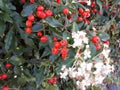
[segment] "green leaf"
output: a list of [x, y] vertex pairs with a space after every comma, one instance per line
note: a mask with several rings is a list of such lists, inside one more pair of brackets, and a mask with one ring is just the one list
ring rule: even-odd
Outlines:
[[99, 90], [99, 88], [95, 86], [94, 87], [93, 85], [92, 90]]
[[102, 41], [105, 41], [110, 39], [109, 35], [105, 32], [103, 32], [99, 34], [99, 38], [100, 37]]
[[13, 27], [11, 27], [11, 28], [7, 34], [5, 38], [5, 48], [6, 50], [10, 49], [10, 48], [12, 41], [14, 33], [13, 31]]
[[33, 24], [32, 30], [33, 32], [37, 32], [41, 30], [42, 28], [43, 30], [43, 25], [41, 24], [35, 24], [34, 26]]
[[31, 14], [32, 14], [35, 9], [37, 5], [35, 4], [30, 4], [25, 7], [24, 8], [21, 13], [22, 16], [25, 17]]
[[0, 26], [1, 24], [0, 29], [0, 36], [3, 35], [3, 34], [5, 30], [6, 26], [4, 22], [0, 22]]
[[58, 90], [57, 86], [56, 85], [52, 86], [54, 85], [50, 85], [45, 89], [48, 90]]
[[7, 13], [5, 13], [3, 17], [5, 19], [3, 20], [11, 23], [13, 23], [13, 21], [9, 14]]
[[9, 59], [10, 63], [12, 63], [14, 65], [19, 66], [25, 63], [25, 60], [22, 58], [17, 56], [13, 56]]
[[54, 14], [56, 14], [60, 13], [63, 9], [64, 8], [66, 7], [62, 5], [61, 5], [57, 7], [53, 10]]
[[57, 20], [51, 17], [47, 17], [49, 18], [46, 18], [46, 22], [52, 27], [62, 27], [63, 25]]
[[74, 22], [72, 28], [72, 32], [76, 32], [80, 30], [79, 29], [78, 26], [76, 22]]
[[103, 14], [102, 5], [102, 1], [100, 0], [96, 0], [96, 2], [99, 6], [101, 14], [102, 12]]
[[42, 83], [42, 82], [44, 79], [44, 75], [45, 67], [43, 66], [41, 66], [39, 70], [36, 68], [36, 65], [34, 68], [34, 74], [36, 78], [36, 85], [38, 89]]
[[94, 44], [92, 43], [90, 43], [90, 45], [91, 55], [94, 56], [96, 55], [96, 48]]

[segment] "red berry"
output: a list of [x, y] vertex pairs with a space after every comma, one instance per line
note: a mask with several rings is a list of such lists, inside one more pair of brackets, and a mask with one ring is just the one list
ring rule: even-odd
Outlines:
[[83, 18], [82, 17], [78, 17], [77, 20], [79, 22], [83, 21]]
[[55, 35], [53, 38], [54, 41], [57, 41], [57, 37]]
[[59, 5], [61, 2], [61, 0], [55, 0]]
[[92, 9], [95, 5], [96, 4], [94, 0], [91, 4], [91, 7]]
[[42, 36], [40, 39], [40, 41], [45, 43], [45, 42], [49, 41], [48, 40], [47, 36]]
[[44, 9], [44, 7], [42, 6], [38, 6], [37, 9], [37, 11], [43, 11]]
[[97, 11], [96, 7], [95, 9], [94, 7], [93, 12], [96, 13]]
[[30, 3], [34, 3], [36, 1], [34, 0], [30, 0]]
[[2, 79], [2, 75], [0, 75], [0, 79]]
[[83, 13], [83, 9], [81, 8], [78, 9], [78, 10], [81, 15]]
[[46, 10], [45, 12], [46, 16], [52, 16], [53, 14], [54, 13], [50, 10]]
[[28, 20], [26, 22], [26, 26], [29, 27], [33, 26], [32, 25], [32, 22]]
[[6, 68], [10, 68], [12, 65], [10, 63], [6, 63], [5, 67], [6, 65]]
[[68, 20], [71, 20], [72, 17], [69, 15], [67, 17]]
[[6, 79], [8, 76], [6, 73], [1, 75], [2, 79]]
[[35, 18], [34, 15], [32, 15], [32, 14], [28, 16], [28, 20], [32, 22], [32, 20], [33, 22]]
[[55, 77], [54, 75], [53, 80], [56, 81], [57, 79], [56, 75]]
[[23, 3], [25, 3], [27, 1], [25, 0], [19, 0]]
[[80, 1], [79, 3], [85, 5], [88, 3], [84, 1]]
[[45, 12], [37, 11], [36, 15], [40, 18], [45, 19], [46, 18], [46, 14], [44, 13]]
[[59, 42], [55, 42], [54, 45], [55, 48], [59, 48], [61, 46]]
[[31, 28], [26, 28], [26, 30], [25, 30], [27, 34], [29, 34], [33, 31], [32, 30]]
[[53, 80], [52, 84], [55, 85], [56, 83], [57, 82]]
[[117, 29], [115, 25], [113, 25], [110, 27], [114, 30], [116, 30]]
[[53, 80], [52, 79], [48, 79], [47, 82], [52, 84], [53, 82]]
[[91, 22], [87, 19], [85, 19], [84, 22], [85, 23], [89, 25], [90, 23]]
[[42, 32], [37, 32], [37, 36], [41, 36], [40, 37], [42, 36]]
[[61, 46], [67, 46], [67, 41], [65, 40], [61, 40], [60, 43]]
[[62, 48], [60, 52], [62, 55], [66, 55], [68, 53], [68, 49], [66, 48]]
[[9, 90], [9, 87], [8, 86], [4, 86], [3, 85], [2, 90]]
[[97, 36], [93, 36], [92, 39], [92, 43], [97, 44], [100, 42], [100, 38]]
[[63, 11], [63, 12], [66, 16], [69, 12], [69, 9], [68, 8], [64, 8]]
[[58, 55], [58, 48], [53, 47], [52, 50], [52, 54], [56, 55], [57, 53]]
[[103, 42], [105, 43], [103, 44], [105, 44], [109, 45], [110, 43], [108, 40]]
[[62, 59], [65, 59], [67, 56], [67, 54], [62, 54]]
[[96, 45], [96, 50], [100, 50], [101, 48], [101, 46], [100, 45]]

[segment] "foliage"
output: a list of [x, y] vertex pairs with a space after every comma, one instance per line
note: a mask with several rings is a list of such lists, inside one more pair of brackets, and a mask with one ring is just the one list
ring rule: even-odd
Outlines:
[[[97, 12], [92, 12], [92, 7], [86, 4], [84, 6], [83, 4], [76, 2], [79, 0], [61, 0], [60, 4], [56, 2], [58, 0], [37, 0], [33, 3], [32, 3], [28, 0], [24, 3], [18, 0], [0, 0], [0, 56], [0, 74], [6, 73], [9, 76], [5, 79], [0, 79], [0, 87], [7, 85], [12, 89], [19, 90], [59, 90], [74, 90], [76, 89], [75, 85], [75, 81], [69, 80], [66, 84], [66, 81], [62, 80], [59, 77], [59, 73], [62, 65], [71, 66], [74, 61], [73, 59], [75, 55], [75, 49], [70, 46], [69, 44], [73, 43], [73, 39], [69, 38], [71, 36], [71, 32], [76, 31], [82, 30], [86, 31], [89, 36], [91, 39], [94, 35], [98, 35], [102, 41], [103, 42], [107, 40], [110, 40], [111, 51], [111, 55], [109, 55], [113, 58], [118, 58], [118, 60], [120, 56], [119, 53], [119, 48], [116, 44], [116, 40], [120, 39], [119, 38], [120, 32], [120, 7], [119, 9], [120, 4], [119, 0], [95, 0], [96, 2], [95, 9], [97, 9]], [[54, 45], [54, 41], [53, 39], [55, 35], [58, 39], [58, 41], [65, 40], [67, 40], [68, 44], [66, 47], [67, 48], [69, 49], [67, 56], [67, 58], [63, 59], [61, 54], [57, 54], [57, 55], [52, 54], [52, 49]], [[44, 6], [45, 10], [50, 10], [53, 12], [53, 16], [48, 17], [44, 19], [39, 18], [36, 14], [37, 10], [35, 9], [40, 5]], [[33, 22], [32, 29], [32, 33], [28, 34], [26, 32], [26, 23], [27, 19], [30, 14], [33, 14], [35, 17], [35, 21]], [[90, 11], [90, 15], [88, 18], [81, 21], [78, 20], [79, 15], [78, 14], [78, 10], [79, 8], [83, 8], [84, 10], [89, 9]], [[48, 41], [44, 43], [40, 41], [40, 37], [36, 35], [37, 33], [38, 32], [42, 32], [43, 35], [47, 36]], [[53, 85], [53, 84], [48, 83], [48, 79], [53, 78], [51, 77], [57, 76], [57, 84]], [[95, 50], [95, 46], [91, 46], [91, 50], [93, 50], [93, 57], [98, 53], [100, 53]], [[67, 15], [64, 14], [63, 11], [64, 8], [69, 8], [69, 14]], [[13, 67], [7, 68], [5, 67], [6, 63], [11, 63]], [[96, 90], [96, 86], [95, 89], [93, 90]]]

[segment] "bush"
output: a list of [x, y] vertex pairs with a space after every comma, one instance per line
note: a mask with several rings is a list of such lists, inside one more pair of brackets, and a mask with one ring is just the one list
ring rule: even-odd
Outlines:
[[[0, 3], [0, 61], [0, 87], [4, 90], [9, 90], [3, 88], [8, 88], [18, 90], [59, 90], [57, 89], [64, 90], [74, 90], [80, 87], [76, 87], [76, 83], [77, 79], [69, 76], [65, 79], [61, 79], [61, 72], [65, 72], [60, 69], [65, 65], [66, 69], [72, 66], [78, 67], [76, 63], [83, 63], [81, 62], [91, 63], [95, 64], [95, 63], [104, 61], [112, 66], [112, 60], [107, 56], [102, 57], [102, 56], [99, 57], [106, 47], [104, 47], [105, 43], [107, 45], [107, 49], [109, 52], [109, 42], [110, 40], [111, 52], [110, 56], [113, 58], [119, 58], [118, 47], [116, 47], [116, 41], [119, 37], [120, 31], [120, 21], [119, 23], [120, 15], [120, 7], [119, 9], [120, 4], [119, 0], [97, 0], [85, 2], [81, 2], [81, 0], [29, 0], [22, 0], [18, 1], [10, 0], [1, 0]], [[98, 89], [99, 85], [96, 85], [92, 87], [94, 90]], [[109, 80], [113, 78], [107, 78], [106, 80], [111, 81]], [[93, 69], [93, 73], [95, 68], [91, 68], [91, 72]], [[89, 51], [86, 51], [87, 46], [89, 49]], [[83, 37], [77, 37], [79, 34]], [[77, 54], [79, 54], [76, 59]], [[90, 52], [90, 55], [87, 54]], [[106, 55], [110, 53], [108, 52]]]

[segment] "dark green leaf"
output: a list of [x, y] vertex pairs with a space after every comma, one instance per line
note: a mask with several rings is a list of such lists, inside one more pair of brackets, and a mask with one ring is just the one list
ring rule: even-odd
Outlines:
[[79, 29], [77, 23], [74, 22], [72, 28], [72, 32], [76, 32], [80, 30]]
[[102, 1], [100, 0], [96, 0], [96, 2], [99, 6], [101, 14], [102, 12], [103, 14], [102, 5]]
[[3, 35], [4, 32], [6, 27], [5, 23], [1, 21], [0, 24], [0, 36]]
[[51, 17], [47, 17], [49, 18], [46, 18], [46, 22], [52, 27], [62, 27], [63, 25], [57, 20]]
[[99, 34], [99, 38], [100, 37], [102, 41], [105, 41], [110, 39], [109, 35], [105, 32], [103, 32]]
[[21, 65], [25, 63], [25, 60], [23, 58], [16, 56], [12, 56], [9, 60], [12, 64], [17, 66]]
[[31, 5], [27, 5], [26, 8], [25, 6], [22, 12], [21, 13], [22, 16], [25, 17], [31, 14], [32, 14], [35, 9], [37, 5], [35, 4], [29, 4]]
[[43, 25], [41, 24], [35, 24], [34, 26], [33, 24], [32, 30], [33, 32], [37, 32], [41, 30], [42, 28], [43, 30]]
[[13, 27], [11, 27], [11, 28], [7, 34], [5, 40], [5, 49], [8, 50], [10, 48], [12, 41], [14, 33], [13, 31]]

